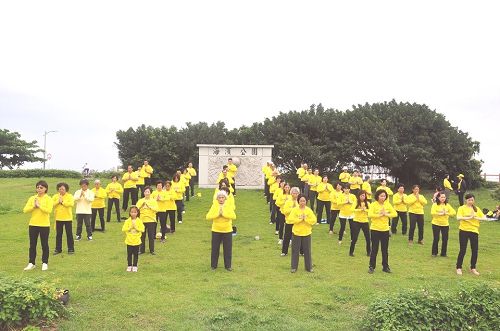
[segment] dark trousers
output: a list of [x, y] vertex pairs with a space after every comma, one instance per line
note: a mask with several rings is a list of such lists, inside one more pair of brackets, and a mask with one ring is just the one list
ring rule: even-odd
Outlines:
[[317, 211], [316, 209], [317, 215], [317, 222], [320, 223], [322, 223], [321, 222], [323, 211], [324, 206], [326, 210], [327, 223], [330, 224], [331, 214], [331, 201], [323, 201], [318, 199], [317, 202]]
[[195, 193], [194, 188], [194, 182], [195, 181], [191, 180], [190, 185], [190, 189], [191, 197], [194, 197]]
[[457, 192], [458, 197], [459, 201], [459, 205], [462, 206], [464, 203], [464, 196], [465, 192]]
[[433, 236], [432, 251], [432, 255], [437, 255], [438, 253], [438, 247], [440, 232], [442, 236], [441, 255], [442, 256], [446, 256], [447, 254], [447, 244], [448, 240], [449, 226], [440, 226], [433, 224], [432, 223]]
[[309, 184], [306, 182], [302, 182], [304, 183], [304, 187], [303, 194], [307, 197], [309, 197], [310, 189]]
[[111, 218], [111, 213], [113, 205], [114, 205], [117, 216], [117, 220], [119, 223], [120, 219], [120, 215], [119, 200], [118, 198], [108, 198], [107, 218], [107, 222], [110, 222]]
[[175, 200], [176, 205], [177, 209], [177, 221], [182, 222], [183, 220], [182, 211], [183, 213], [184, 208], [184, 204], [182, 200]]
[[170, 220], [170, 229], [171, 233], [174, 233], [175, 231], [175, 215], [176, 211], [174, 210], [167, 210], [167, 212], [166, 212]]
[[37, 247], [38, 235], [40, 238], [42, 249], [42, 263], [48, 263], [49, 253], [49, 246], [48, 242], [50, 227], [31, 226], [30, 224], [29, 229], [29, 238], [30, 242], [29, 253], [29, 263], [36, 264], [35, 262], [37, 253]]
[[383, 268], [389, 268], [388, 261], [388, 257], [389, 235], [389, 231], [381, 231], [371, 230], [371, 247], [370, 262], [369, 266], [375, 269], [377, 256], [379, 247], [379, 243], [380, 243], [382, 255], [382, 264]]
[[128, 206], [129, 195], [131, 198], [131, 205], [136, 205], [136, 204], [138, 200], [138, 193], [137, 188], [125, 188], [123, 194], [123, 204], [122, 208], [125, 212], [127, 210]]
[[339, 241], [342, 241], [346, 226], [346, 218], [339, 218], [341, 226], [340, 225], [339, 237]]
[[266, 196], [266, 200], [268, 204], [270, 201], [270, 193], [269, 188], [270, 188], [267, 182], [267, 180], [264, 176], [264, 195]]
[[471, 253], [470, 268], [475, 270], [477, 261], [478, 253], [478, 234], [473, 232], [466, 231], [460, 230], [459, 233], [459, 240], [460, 248], [457, 260], [456, 266], [457, 270], [462, 268], [463, 260], [467, 250], [467, 243], [470, 239]]
[[158, 220], [160, 224], [161, 238], [161, 239], [165, 239], [166, 229], [167, 231], [167, 226], [166, 222], [167, 214], [166, 212], [157, 212], [156, 215], [156, 219], [158, 223]]
[[391, 230], [392, 233], [396, 235], [397, 231], [398, 219], [401, 219], [402, 229], [402, 233], [404, 236], [407, 232], [407, 213], [405, 212], [397, 211], [397, 213], [398, 215], [392, 219]]
[[233, 189], [233, 195], [236, 195], [236, 187], [234, 178], [233, 177], [233, 182], [234, 183], [230, 184]]
[[312, 270], [312, 266], [311, 243], [311, 235], [305, 236], [300, 236], [292, 235], [292, 248], [291, 265], [291, 269], [297, 269], [298, 267], [299, 255], [301, 250], [303, 251], [305, 268], [308, 272]]
[[145, 251], [145, 245], [146, 233], [147, 233], [149, 241], [149, 248], [150, 252], [154, 252], [154, 242], [156, 235], [156, 231], [157, 223], [155, 222], [146, 222], [145, 224], [144, 222], [145, 230], [141, 236], [141, 241], [140, 250], [143, 254]]
[[309, 197], [310, 207], [314, 212], [315, 208], [315, 204], [317, 196], [317, 191], [310, 190], [309, 193]]
[[272, 199], [270, 201], [271, 213], [271, 217], [270, 219], [272, 223], [276, 223], [276, 212], [277, 210], [276, 201]]
[[219, 255], [220, 251], [221, 242], [223, 247], [224, 265], [225, 268], [231, 268], [232, 262], [232, 232], [226, 233], [221, 233], [212, 231], [211, 252], [211, 267], [216, 268], [218, 264]]
[[99, 214], [99, 217], [101, 225], [101, 231], [104, 231], [105, 229], [104, 212], [104, 208], [92, 208], [91, 225], [93, 233], [95, 230], [95, 224], [97, 213]]
[[420, 214], [409, 213], [410, 224], [409, 233], [409, 240], [413, 241], [416, 224], [418, 227], [418, 242], [420, 242], [423, 240], [424, 232], [424, 215]]
[[350, 193], [356, 196], [357, 198], [359, 195], [360, 189], [350, 189]]
[[279, 239], [283, 239], [284, 228], [285, 218], [284, 214], [281, 213], [280, 208], [277, 208], [276, 227], [276, 229], [279, 233]]
[[[144, 191], [145, 185], [143, 184], [141, 185], [137, 185], [136, 192], [137, 196], [140, 190], [141, 193], [141, 198], [144, 198]], [[135, 205], [135, 203], [131, 203], [134, 205]]]
[[303, 193], [304, 191], [304, 182], [299, 179], [299, 185], [300, 193]]
[[351, 225], [352, 227], [351, 231], [352, 237], [351, 236], [350, 254], [354, 254], [355, 245], [356, 245], [360, 230], [362, 230], [365, 238], [366, 244], [366, 251], [367, 255], [370, 255], [371, 251], [370, 232], [369, 227], [369, 223], [364, 223], [353, 221]]
[[283, 238], [282, 249], [282, 253], [287, 254], [288, 254], [288, 250], [290, 242], [292, 236], [292, 232], [293, 224], [291, 224], [285, 223], [284, 233]]
[[333, 231], [335, 222], [337, 217], [339, 214], [339, 210], [331, 210], [330, 223], [330, 231]]
[[190, 197], [190, 186], [186, 186], [185, 189], [185, 197], [186, 201], [189, 201]]
[[76, 214], [77, 226], [76, 235], [77, 237], [81, 237], [83, 224], [84, 222], [86, 227], [87, 237], [93, 236], [92, 235], [91, 218], [91, 214]]
[[74, 252], [74, 241], [72, 231], [72, 221], [56, 221], [56, 246], [55, 251], [60, 252], [62, 252], [62, 240], [63, 230], [67, 231], [66, 232], [66, 236], [68, 249], [68, 252]]
[[127, 245], [127, 260], [128, 266], [133, 266], [137, 267], [138, 263], [138, 259], [139, 245], [131, 246], [133, 245]]

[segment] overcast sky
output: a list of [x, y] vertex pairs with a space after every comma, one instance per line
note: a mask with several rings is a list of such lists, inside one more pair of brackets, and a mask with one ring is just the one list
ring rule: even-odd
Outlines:
[[93, 169], [104, 170], [120, 165], [115, 146], [115, 131], [144, 124], [182, 127], [185, 122], [207, 122], [224, 121], [229, 128], [251, 124], [284, 111], [308, 109], [311, 104], [323, 103], [324, 107], [345, 110], [356, 104], [395, 100], [422, 103], [445, 115], [449, 121], [482, 143], [479, 158], [485, 162], [482, 169], [489, 173], [500, 173], [500, 155], [497, 143], [500, 119], [500, 12], [499, 1], [378, 1], [226, 1], [48, 1], [1, 1], [0, 6], [0, 127], [21, 133], [23, 140], [37, 140], [42, 148], [44, 131], [58, 130], [47, 135], [47, 150], [52, 156], [46, 167], [80, 170], [85, 162]]

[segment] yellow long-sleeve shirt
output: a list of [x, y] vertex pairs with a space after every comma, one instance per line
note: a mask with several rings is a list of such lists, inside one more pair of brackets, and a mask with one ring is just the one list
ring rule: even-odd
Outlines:
[[181, 179], [184, 180], [184, 184], [185, 186], [189, 186], [191, 178], [191, 176], [188, 172], [186, 173], [185, 173], [181, 175]]
[[122, 228], [122, 231], [125, 232], [126, 236], [125, 240], [125, 244], [132, 246], [137, 246], [141, 244], [141, 238], [142, 232], [146, 231], [145, 230], [145, 227], [143, 223], [140, 218], [136, 218], [135, 221], [135, 225], [133, 225], [132, 221], [133, 220], [129, 217], [125, 222]]
[[449, 217], [452, 216], [456, 215], [456, 212], [451, 205], [447, 203], [446, 205], [433, 203], [432, 207], [431, 208], [432, 222], [431, 223], [435, 225], [442, 226], [449, 226]]
[[344, 193], [341, 191], [333, 190], [330, 197], [331, 199], [331, 210], [340, 210], [340, 208], [337, 202], [340, 195]]
[[[46, 194], [42, 196], [34, 195], [29, 198], [23, 210], [24, 213], [31, 213], [31, 216], [29, 224], [31, 226], [50, 227], [50, 213], [52, 212], [53, 206], [52, 198]], [[39, 201], [39, 207], [35, 207], [35, 199]]]
[[309, 175], [308, 178], [308, 183], [310, 191], [317, 191], [317, 186], [322, 180], [321, 176], [317, 175]]
[[[236, 209], [235, 204], [235, 200], [234, 195], [230, 192], [227, 197], [226, 199], [226, 203], [232, 205], [234, 211]], [[216, 202], [217, 200], [217, 195], [220, 190], [217, 187], [214, 192], [213, 198], [213, 202]]]
[[348, 172], [341, 172], [339, 176], [339, 180], [343, 183], [348, 183], [351, 176]]
[[94, 186], [91, 191], [94, 192], [94, 199], [91, 206], [93, 208], [105, 208], [105, 200], [107, 196], [107, 193], [105, 189], [101, 187], [97, 190]]
[[285, 202], [292, 199], [292, 197], [290, 194], [286, 194], [282, 192], [278, 197], [276, 201], [276, 205], [279, 207], [281, 212], [283, 213], [283, 209]]
[[[371, 220], [370, 230], [378, 231], [389, 231], [390, 227], [389, 226], [389, 219], [396, 217], [397, 213], [391, 204], [386, 200], [382, 206], [379, 202], [371, 202], [368, 212], [368, 216]], [[382, 211], [385, 211], [387, 215], [382, 217]]]
[[371, 186], [369, 182], [365, 181], [362, 185], [362, 190], [366, 191], [367, 195], [367, 199], [370, 200], [372, 197], [372, 190]]
[[320, 182], [317, 187], [318, 196], [318, 200], [325, 201], [330, 201], [331, 197], [331, 192], [335, 191], [334, 190], [333, 187], [330, 183], [326, 183]]
[[311, 176], [315, 176], [312, 174], [306, 173], [301, 177], [300, 181], [301, 179], [301, 182], [306, 183], [308, 183], [310, 175]]
[[175, 210], [173, 211], [177, 210], [177, 206], [175, 202], [177, 195], [177, 193], [170, 188], [170, 190], [164, 190], [164, 191], [166, 195], [166, 211]]
[[141, 170], [143, 169], [136, 171], [134, 172], [137, 178], [136, 185], [145, 185], [145, 178], [141, 176]]
[[236, 175], [238, 170], [236, 165], [234, 164], [228, 164], [228, 176], [231, 176], [229, 177], [234, 178]]
[[153, 175], [154, 170], [151, 165], [148, 164], [147, 166], [142, 166], [140, 171], [139, 176], [143, 178], [151, 178], [152, 173]]
[[141, 219], [143, 223], [147, 223], [156, 222], [156, 213], [158, 210], [158, 206], [157, 201], [153, 199], [150, 197], [149, 199], [143, 198], [139, 199], [137, 203], [137, 207], [139, 208], [140, 212]]
[[313, 211], [309, 207], [305, 206], [302, 210], [299, 205], [298, 207], [293, 208], [289, 215], [289, 220], [290, 224], [293, 224], [292, 233], [296, 236], [309, 236], [312, 232], [312, 226], [317, 222], [317, 218]]
[[136, 188], [138, 178], [136, 172], [130, 172], [132, 173], [126, 172], [122, 177], [122, 181], [124, 182], [123, 187], [124, 189], [131, 188]]
[[219, 173], [216, 183], [217, 184], [219, 184], [222, 179], [227, 179], [229, 183], [230, 184], [234, 184], [234, 180], [227, 172], [227, 176], [223, 176], [225, 175], [222, 173], [223, 172]]
[[354, 214], [353, 221], [361, 223], [367, 223], [369, 222], [368, 217], [368, 212], [370, 203], [368, 202], [367, 201], [365, 205], [364, 203], [364, 207], [365, 209], [363, 211], [363, 205], [357, 206], [357, 202], [356, 202], [354, 210]]
[[339, 194], [337, 200], [337, 204], [339, 208], [339, 217], [342, 218], [352, 218], [354, 214], [353, 213], [354, 207], [356, 203], [357, 199], [356, 199], [355, 195], [351, 194], [347, 195], [343, 193]]
[[[58, 193], [52, 197], [53, 208], [54, 212], [54, 217], [56, 221], [72, 221], [73, 217], [73, 212], [72, 212], [74, 204], [74, 199], [72, 194], [67, 193], [62, 196]], [[60, 197], [62, 197], [62, 203], [59, 202]]]
[[356, 189], [360, 189], [363, 182], [362, 178], [358, 176], [351, 176], [349, 179], [350, 189], [352, 190]]
[[453, 190], [451, 183], [446, 177], [445, 179], [444, 177], [443, 184], [444, 189]]
[[383, 190], [387, 193], [388, 197], [389, 199], [391, 195], [392, 197], [394, 193], [393, 192], [389, 187], [385, 186], [378, 186], [376, 189], [376, 191]]
[[233, 207], [229, 204], [225, 202], [222, 206], [222, 213], [220, 213], [221, 206], [218, 201], [215, 201], [206, 215], [206, 219], [212, 222], [212, 226], [211, 231], [219, 233], [228, 233], [232, 232], [232, 221], [236, 219], [236, 215]]
[[306, 171], [304, 168], [301, 167], [297, 169], [296, 173], [299, 179], [300, 179], [305, 175]]
[[106, 191], [108, 195], [108, 198], [113, 198], [120, 199], [120, 197], [123, 192], [123, 188], [121, 184], [117, 182], [110, 182], [106, 187]]
[[171, 198], [167, 193], [167, 192], [163, 190], [159, 191], [157, 190], [151, 193], [151, 198], [157, 201], [158, 210], [156, 211], [161, 212], [166, 212], [168, 204], [168, 200], [172, 199]]
[[272, 199], [276, 202], [281, 194], [283, 194], [283, 189], [278, 186], [274, 191], [273, 194]]
[[178, 181], [180, 182], [172, 182], [171, 185], [171, 190], [175, 192], [176, 193], [175, 200], [181, 200], [183, 199], [183, 195], [185, 191], [185, 186], [182, 181]]
[[416, 195], [412, 193], [408, 195], [406, 199], [406, 203], [408, 204], [408, 211], [409, 213], [418, 214], [424, 214], [424, 207], [427, 203], [427, 201], [425, 197], [421, 194], [419, 194], [419, 198], [417, 199]]
[[281, 210], [282, 212], [285, 216], [285, 221], [287, 224], [291, 224], [289, 218], [292, 209], [298, 206], [298, 202], [291, 197], [291, 199], [287, 200]]
[[[472, 207], [465, 205], [458, 207], [457, 214], [457, 219], [459, 219], [459, 229], [463, 231], [473, 232], [479, 234], [480, 220], [485, 217], [481, 209], [476, 205], [477, 210], [475, 213]], [[475, 218], [464, 220], [460, 220], [460, 218], [465, 217], [469, 217], [472, 216]]]
[[407, 195], [403, 193], [404, 194], [400, 194], [398, 191], [397, 193], [393, 195], [393, 204], [396, 211], [403, 212], [407, 212], [407, 205], [406, 203], [407, 199]]
[[196, 168], [190, 167], [187, 168], [188, 171], [191, 176], [192, 177], [198, 176], [197, 175], [197, 171], [194, 169]]

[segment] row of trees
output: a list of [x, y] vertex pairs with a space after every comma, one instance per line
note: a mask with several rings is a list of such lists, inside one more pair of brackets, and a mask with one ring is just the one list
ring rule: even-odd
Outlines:
[[18, 132], [12, 132], [6, 129], [0, 129], [0, 169], [6, 168], [11, 169], [15, 167], [20, 166], [27, 162], [36, 162], [43, 161], [43, 158], [37, 157], [36, 153], [44, 151], [38, 148], [36, 141], [27, 142], [23, 140]]
[[190, 160], [196, 165], [198, 158], [197, 144], [274, 144], [273, 160], [284, 172], [293, 173], [303, 160], [327, 175], [337, 174], [342, 166], [347, 165], [364, 168], [375, 167], [386, 169], [387, 174], [406, 184], [418, 183], [431, 185], [441, 180], [445, 173], [455, 174], [463, 173], [473, 187], [481, 182], [480, 174], [481, 162], [473, 158], [479, 151], [479, 142], [472, 140], [467, 133], [451, 125], [442, 114], [430, 109], [425, 105], [398, 102], [394, 101], [353, 106], [351, 110], [343, 112], [333, 109], [325, 109], [321, 104], [311, 106], [309, 110], [287, 112], [251, 125], [228, 130], [223, 122], [208, 124], [204, 122], [186, 124], [185, 128], [140, 126], [135, 129], [121, 130], [116, 133], [119, 158], [125, 167], [128, 163], [137, 164], [148, 158], [162, 176], [171, 175], [177, 168], [185, 166]]

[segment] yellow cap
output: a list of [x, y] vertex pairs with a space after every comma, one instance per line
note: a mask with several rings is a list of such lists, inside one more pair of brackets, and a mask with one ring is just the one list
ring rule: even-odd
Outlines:
[[462, 174], [460, 174], [456, 177], [460, 178], [464, 178], [464, 175]]

